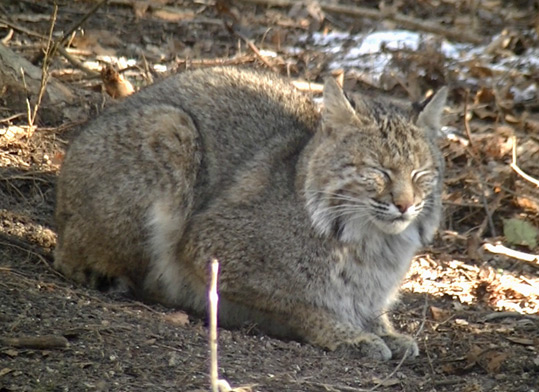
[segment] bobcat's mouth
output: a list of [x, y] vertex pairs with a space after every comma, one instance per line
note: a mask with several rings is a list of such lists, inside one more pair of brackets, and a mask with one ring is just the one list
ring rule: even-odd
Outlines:
[[388, 234], [398, 234], [405, 230], [413, 220], [415, 217], [407, 215], [403, 214], [403, 215], [393, 218], [389, 219], [380, 219], [380, 217], [374, 217], [373, 222], [377, 228]]

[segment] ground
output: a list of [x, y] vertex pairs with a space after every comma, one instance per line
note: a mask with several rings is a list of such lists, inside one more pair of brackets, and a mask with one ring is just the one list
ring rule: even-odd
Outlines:
[[[392, 316], [398, 329], [417, 337], [421, 353], [414, 361], [377, 363], [338, 352], [328, 352], [303, 344], [272, 339], [251, 328], [239, 331], [219, 330], [219, 374], [234, 387], [255, 391], [539, 391], [539, 263], [537, 237], [539, 222], [539, 110], [537, 46], [539, 29], [538, 4], [532, 1], [479, 2], [455, 0], [364, 2], [335, 1], [110, 0], [89, 14], [98, 1], [3, 0], [0, 4], [0, 38], [10, 52], [51, 75], [41, 102], [27, 70], [24, 83], [18, 76], [8, 82], [0, 78], [0, 391], [192, 391], [209, 389], [208, 332], [204, 321], [175, 310], [137, 302], [119, 293], [102, 293], [69, 282], [51, 267], [55, 242], [53, 213], [55, 181], [66, 146], [84, 122], [115, 102], [102, 88], [122, 96], [172, 72], [215, 64], [233, 64], [272, 69], [295, 80], [312, 82], [313, 90], [328, 74], [343, 74], [346, 89], [414, 101], [445, 84], [451, 89], [441, 142], [447, 166], [444, 196], [444, 221], [433, 244], [416, 257]], [[419, 33], [415, 47], [382, 45], [378, 54], [353, 54], [368, 33], [386, 31], [401, 34], [403, 30]], [[53, 100], [53, 82], [64, 86], [67, 95]], [[375, 66], [376, 55], [387, 60], [380, 69]], [[100, 78], [99, 70], [107, 64], [113, 65]]]

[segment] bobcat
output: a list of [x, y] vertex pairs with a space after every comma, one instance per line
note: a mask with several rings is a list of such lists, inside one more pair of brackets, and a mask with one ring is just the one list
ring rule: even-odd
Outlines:
[[222, 67], [184, 72], [145, 89], [106, 111], [82, 131], [69, 147], [58, 179], [56, 215], [58, 235], [54, 266], [76, 281], [97, 284], [104, 278], [121, 278], [139, 298], [182, 308], [196, 314], [205, 314], [209, 262], [213, 257], [221, 261], [219, 325], [232, 328], [256, 322], [262, 330], [277, 337], [299, 339], [329, 350], [343, 349], [350, 353], [381, 360], [419, 354], [417, 345], [411, 337], [397, 333], [388, 321], [387, 311], [418, 247], [430, 241], [440, 221], [443, 160], [435, 142], [447, 93], [444, 87], [417, 113], [351, 94], [347, 96], [331, 77], [324, 85], [323, 110], [319, 111], [311, 99], [277, 76], [252, 70]]

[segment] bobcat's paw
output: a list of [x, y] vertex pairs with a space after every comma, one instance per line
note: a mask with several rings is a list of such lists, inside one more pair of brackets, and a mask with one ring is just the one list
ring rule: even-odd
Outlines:
[[419, 350], [417, 344], [413, 338], [409, 336], [402, 334], [383, 335], [382, 338], [393, 354], [393, 358], [403, 358], [406, 354], [407, 360], [418, 356]]
[[350, 342], [348, 342], [339, 346], [338, 351], [345, 350], [353, 355], [355, 355], [380, 361], [386, 361], [392, 359], [392, 351], [388, 346], [381, 338], [374, 334], [367, 333]]

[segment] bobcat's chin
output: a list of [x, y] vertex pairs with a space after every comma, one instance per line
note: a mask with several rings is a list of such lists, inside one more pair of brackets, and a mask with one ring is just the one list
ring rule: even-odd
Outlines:
[[394, 234], [399, 234], [405, 230], [413, 221], [413, 218], [403, 218], [401, 219], [397, 219], [390, 221], [385, 221], [377, 219], [373, 219], [374, 225], [381, 231], [387, 234], [396, 235]]

